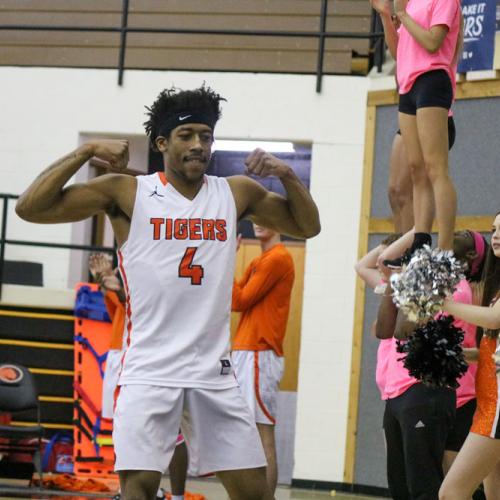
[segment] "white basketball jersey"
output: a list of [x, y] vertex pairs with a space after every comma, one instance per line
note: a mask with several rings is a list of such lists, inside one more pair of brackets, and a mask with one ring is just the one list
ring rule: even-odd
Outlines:
[[118, 253], [120, 269], [127, 295], [126, 314], [127, 345], [123, 358], [119, 385], [133, 384], [220, 389], [237, 386], [230, 362], [230, 314], [236, 245], [236, 207], [228, 182], [223, 178], [205, 176], [203, 185], [193, 201], [186, 198], [167, 182], [163, 172], [137, 177], [137, 190], [128, 239]]

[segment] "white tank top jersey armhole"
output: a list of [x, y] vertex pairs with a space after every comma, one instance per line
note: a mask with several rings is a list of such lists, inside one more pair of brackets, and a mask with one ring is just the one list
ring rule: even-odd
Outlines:
[[185, 198], [169, 183], [164, 184], [160, 175], [156, 173], [137, 177], [137, 190], [128, 239], [118, 251], [119, 266], [126, 292], [126, 342], [123, 355], [119, 385], [134, 384], [215, 389], [222, 389], [237, 386], [230, 362], [230, 311], [236, 248], [236, 205], [227, 179], [205, 175], [203, 185], [193, 201]]

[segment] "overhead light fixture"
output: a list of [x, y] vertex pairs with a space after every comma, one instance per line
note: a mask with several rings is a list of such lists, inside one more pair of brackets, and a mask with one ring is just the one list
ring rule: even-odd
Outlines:
[[215, 140], [212, 147], [212, 151], [237, 151], [250, 152], [257, 148], [262, 149], [267, 152], [276, 152], [285, 153], [295, 152], [293, 142], [275, 141], [261, 141], [239, 140]]

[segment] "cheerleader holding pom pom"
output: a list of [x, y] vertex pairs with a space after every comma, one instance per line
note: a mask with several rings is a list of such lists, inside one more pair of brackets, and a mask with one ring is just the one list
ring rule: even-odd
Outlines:
[[443, 310], [456, 317], [478, 326], [478, 334], [481, 335], [476, 380], [477, 408], [471, 430], [458, 456], [444, 481], [439, 494], [440, 500], [468, 500], [479, 483], [484, 480], [485, 492], [488, 500], [500, 500], [500, 373], [498, 373], [498, 362], [500, 339], [500, 212], [494, 219], [491, 247], [488, 253], [482, 280], [483, 289], [481, 306], [477, 306], [457, 303], [449, 299], [444, 301]]

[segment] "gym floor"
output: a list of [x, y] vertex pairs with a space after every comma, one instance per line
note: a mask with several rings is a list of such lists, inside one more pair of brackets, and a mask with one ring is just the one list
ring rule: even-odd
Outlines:
[[[387, 500], [380, 497], [354, 495], [336, 492], [294, 489], [287, 487], [279, 487], [276, 492], [275, 496], [276, 500], [299, 500], [320, 499], [335, 498], [335, 500]], [[201, 493], [206, 496], [207, 500], [225, 500], [228, 498], [223, 488], [217, 480], [213, 479], [196, 480], [188, 479], [187, 490], [193, 493]], [[162, 481], [162, 485], [168, 492], [170, 486], [168, 478], [165, 477]]]
[[[346, 494], [333, 491], [318, 491], [312, 490], [294, 489], [287, 487], [279, 487], [276, 492], [275, 500], [302, 500], [335, 498], [335, 500], [387, 500], [380, 497]], [[222, 486], [216, 479], [209, 478], [200, 480], [188, 479], [187, 490], [192, 493], [200, 493], [204, 495], [207, 500], [227, 500], [228, 498]], [[42, 498], [62, 500], [86, 500], [90, 497], [85, 497], [77, 493], [73, 495], [69, 492], [64, 492], [64, 496], [59, 496], [55, 491], [53, 495], [45, 495], [35, 496], [38, 498]], [[12, 480], [6, 480], [2, 478], [0, 483], [8, 485], [12, 487], [26, 487], [26, 481]], [[167, 491], [169, 491], [170, 485], [168, 477], [162, 479], [161, 486]], [[19, 500], [30, 500], [34, 497], [18, 493], [15, 496]], [[0, 500], [15, 497], [11, 493], [8, 498], [4, 492], [0, 493]], [[116, 482], [112, 485], [108, 484], [115, 491]], [[110, 498], [101, 496], [99, 500]]]

